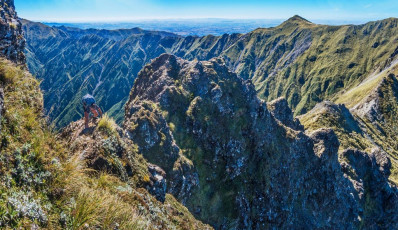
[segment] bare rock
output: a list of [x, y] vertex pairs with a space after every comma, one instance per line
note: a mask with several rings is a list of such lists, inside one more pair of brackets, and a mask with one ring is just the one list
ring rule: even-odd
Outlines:
[[16, 13], [14, 4], [14, 0], [1, 0], [0, 3], [0, 55], [18, 64], [25, 64], [25, 57], [24, 52], [25, 44], [25, 40], [23, 36], [22, 25]]
[[293, 114], [291, 109], [290, 109], [287, 101], [283, 98], [279, 98], [271, 102], [267, 103], [267, 106], [272, 115], [283, 124], [288, 127], [293, 129], [303, 131], [304, 129], [303, 125], [301, 125], [299, 120], [297, 118], [293, 118]]
[[167, 187], [166, 182], [166, 174], [163, 169], [157, 166], [152, 164], [148, 164], [148, 170], [150, 174], [150, 179], [151, 183], [147, 186], [147, 190], [154, 196], [155, 196], [158, 201], [164, 202], [165, 200], [166, 191]]

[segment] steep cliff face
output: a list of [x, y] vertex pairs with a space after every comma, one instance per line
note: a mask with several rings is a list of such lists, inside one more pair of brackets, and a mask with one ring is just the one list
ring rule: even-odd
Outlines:
[[24, 52], [25, 44], [25, 40], [22, 29], [22, 24], [19, 20], [16, 11], [15, 12], [14, 0], [0, 0], [0, 14], [1, 18], [0, 23], [0, 55], [16, 63], [21, 64], [25, 64], [25, 56]]
[[[376, 223], [380, 226], [396, 226], [397, 189], [388, 183], [389, 169], [389, 160], [383, 151], [369, 155], [356, 150], [346, 150], [343, 155], [348, 159], [343, 165], [338, 162], [339, 141], [331, 129], [320, 129], [306, 135], [298, 121], [294, 120], [283, 100], [278, 100], [267, 105], [257, 97], [253, 84], [240, 78], [229, 70], [221, 58], [203, 62], [195, 61], [190, 62], [165, 53], [143, 69], [136, 80], [125, 110], [126, 116], [124, 126], [131, 140], [135, 139], [145, 158], [155, 160], [165, 168], [166, 174], [173, 175], [177, 168], [176, 158], [187, 158], [186, 162], [191, 162], [187, 171], [182, 167], [178, 170], [193, 176], [192, 171], [198, 175], [199, 181], [187, 179], [182, 181], [181, 187], [192, 189], [182, 195], [179, 190], [174, 190], [172, 177], [168, 178], [168, 191], [184, 202], [188, 208], [200, 219], [218, 228], [262, 229], [275, 227], [280, 228], [316, 228], [320, 229], [337, 227], [349, 229]], [[370, 215], [376, 210], [384, 210], [382, 215]], [[377, 178], [377, 185], [370, 178]]]

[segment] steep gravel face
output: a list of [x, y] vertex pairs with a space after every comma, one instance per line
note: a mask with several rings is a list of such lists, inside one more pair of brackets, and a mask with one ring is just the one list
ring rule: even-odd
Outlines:
[[[257, 97], [253, 84], [230, 72], [222, 59], [213, 59], [209, 61], [187, 61], [165, 53], [143, 69], [136, 80], [125, 108], [124, 129], [149, 161], [153, 160], [163, 168], [168, 176], [167, 190], [181, 200], [195, 216], [217, 228], [259, 229], [270, 228], [311, 228], [315, 229], [336, 228], [355, 229], [368, 224], [383, 226], [396, 226], [397, 189], [388, 183], [389, 169], [389, 159], [382, 150], [375, 150], [369, 155], [358, 150], [348, 149], [343, 154], [348, 160], [341, 164], [338, 157], [339, 141], [332, 129], [318, 129], [307, 135], [298, 121], [293, 119], [286, 102], [282, 99], [267, 104]], [[176, 182], [171, 175], [175, 174], [177, 165], [180, 172], [185, 173], [184, 180], [177, 180], [179, 190], [175, 190]], [[382, 215], [368, 215], [376, 210], [384, 210]], [[189, 168], [180, 165], [178, 159], [184, 159]]]

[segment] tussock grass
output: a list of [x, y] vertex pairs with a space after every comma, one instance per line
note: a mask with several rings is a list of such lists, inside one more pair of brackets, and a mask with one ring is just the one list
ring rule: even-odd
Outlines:
[[56, 181], [51, 187], [63, 187], [64, 193], [60, 207], [64, 207], [66, 215], [65, 226], [68, 229], [145, 229], [148, 224], [144, 217], [139, 216], [137, 211], [134, 206], [124, 201], [115, 188], [123, 183], [117, 178], [103, 172], [99, 174], [92, 170], [85, 168], [85, 164], [78, 155], [74, 155], [69, 161], [65, 163]]
[[[8, 205], [7, 199], [25, 191], [37, 199], [38, 208], [43, 209], [48, 218], [47, 223], [39, 224], [42, 229], [116, 229], [144, 229], [146, 225], [146, 220], [138, 215], [134, 206], [122, 201], [120, 196], [116, 193], [114, 187], [121, 183], [117, 179], [105, 174], [101, 175], [97, 178], [94, 171], [86, 168], [85, 163], [78, 154], [68, 158], [69, 153], [55, 136], [48, 128], [42, 112], [43, 99], [39, 87], [39, 82], [21, 67], [17, 67], [5, 60], [0, 59], [0, 80], [4, 89], [4, 102], [6, 110], [1, 121], [1, 152], [11, 160], [10, 165], [6, 162], [0, 162], [2, 172], [0, 176], [2, 180], [7, 177], [11, 181], [9, 187], [3, 194], [2, 198], [4, 202], [0, 202], [0, 210], [8, 210], [8, 214], [0, 214], [2, 221], [0, 228], [7, 226], [11, 228], [29, 228], [31, 224], [39, 221], [19, 215], [14, 208]], [[52, 177], [42, 185], [32, 186], [23, 182], [16, 182], [12, 175], [14, 165], [13, 160], [16, 151], [23, 151], [22, 156], [27, 165], [22, 166], [31, 168], [38, 172], [50, 172]], [[109, 133], [116, 132], [114, 121], [105, 116], [101, 120], [99, 128]], [[60, 225], [60, 219], [65, 219], [65, 223]]]
[[68, 228], [73, 229], [82, 229], [86, 228], [95, 229], [116, 229], [114, 228], [123, 229], [145, 229], [146, 223], [143, 219], [139, 217], [135, 209], [116, 195], [111, 193], [107, 190], [94, 189], [86, 186], [81, 188], [74, 201], [71, 206], [70, 214], [70, 218], [67, 224]]
[[109, 114], [104, 114], [100, 120], [99, 120], [98, 124], [97, 129], [104, 132], [109, 135], [114, 135], [117, 133], [116, 128], [117, 126], [114, 120], [107, 115]]

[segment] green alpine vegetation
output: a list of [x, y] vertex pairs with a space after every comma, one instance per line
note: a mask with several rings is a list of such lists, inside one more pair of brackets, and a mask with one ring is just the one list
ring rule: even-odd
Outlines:
[[[39, 79], [43, 79], [41, 86], [45, 93], [45, 108], [57, 127], [61, 127], [81, 117], [80, 98], [86, 91], [96, 94], [99, 102], [120, 125], [123, 120], [122, 108], [127, 99], [128, 93], [140, 69], [153, 58], [162, 53], [171, 53], [189, 60], [207, 60], [216, 56], [223, 57], [228, 68], [244, 79], [251, 79], [259, 96], [267, 102], [284, 96], [295, 115], [302, 115], [305, 126], [310, 129], [325, 127], [335, 128], [336, 133], [340, 134], [341, 150], [350, 146], [364, 150], [380, 147], [395, 159], [397, 156], [395, 106], [396, 102], [393, 89], [389, 90], [390, 99], [376, 100], [378, 117], [384, 119], [376, 121], [368, 119], [362, 115], [358, 117], [354, 110], [370, 95], [377, 89], [382, 90], [380, 86], [382, 81], [386, 89], [393, 87], [387, 84], [396, 78], [385, 79], [390, 73], [394, 74], [398, 51], [398, 19], [392, 18], [358, 25], [331, 26], [314, 24], [299, 16], [294, 16], [277, 27], [271, 28], [260, 28], [247, 34], [197, 37], [183, 37], [167, 33], [147, 31], [137, 29], [116, 31], [94, 30], [84, 30], [62, 27], [50, 27], [37, 23], [24, 21], [24, 29], [27, 35], [27, 57], [30, 69]], [[346, 108], [339, 108], [339, 116], [321, 115], [321, 106], [310, 112], [316, 104], [328, 100], [337, 104], [344, 104]], [[75, 45], [82, 45], [81, 54], [76, 54]], [[95, 65], [102, 62], [100, 69], [110, 69], [102, 72]], [[340, 127], [342, 122], [348, 122], [346, 127]], [[112, 64], [109, 60], [115, 61], [119, 64]], [[113, 48], [105, 48], [111, 44]], [[70, 66], [65, 68], [66, 62]], [[63, 48], [58, 52], [53, 51]]]

